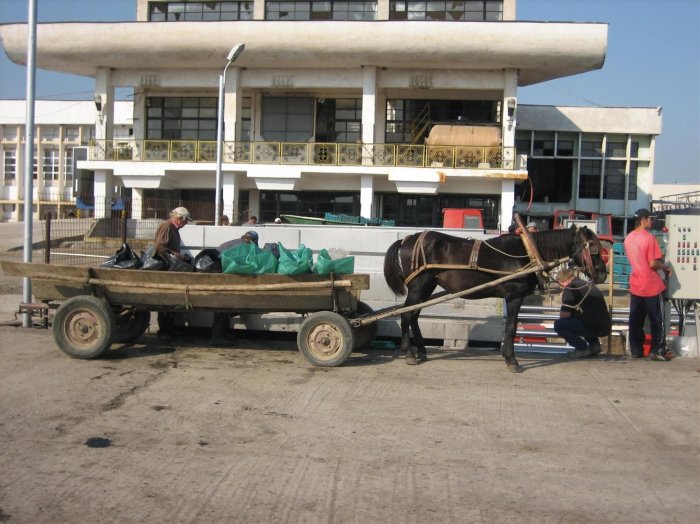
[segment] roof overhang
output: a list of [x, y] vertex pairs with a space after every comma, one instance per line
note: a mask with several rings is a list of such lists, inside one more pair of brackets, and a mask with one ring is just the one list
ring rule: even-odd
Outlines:
[[[519, 70], [518, 85], [524, 86], [601, 68], [605, 59], [607, 43], [607, 23], [527, 22], [433, 22], [379, 21], [375, 22], [263, 21], [238, 21], [234, 22], [179, 22], [59, 23], [39, 24], [37, 28], [37, 68], [94, 77], [98, 68], [159, 70], [200, 69], [221, 69], [230, 48], [238, 42], [246, 43], [245, 51], [236, 61], [236, 66], [254, 68], [307, 68], [312, 69], [371, 66], [408, 69]], [[26, 64], [28, 24], [0, 24], [0, 38], [8, 58], [18, 64]]]

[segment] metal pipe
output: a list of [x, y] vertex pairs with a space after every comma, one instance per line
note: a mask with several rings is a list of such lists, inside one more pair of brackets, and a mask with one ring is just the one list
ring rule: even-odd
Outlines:
[[[24, 184], [24, 239], [23, 262], [32, 262], [33, 236], [33, 180], [35, 97], [36, 47], [36, 23], [37, 9], [36, 0], [28, 0], [28, 32], [27, 55], [26, 96], [25, 145]], [[32, 290], [30, 277], [23, 277], [23, 303], [32, 303]], [[22, 326], [26, 328], [32, 326], [31, 312], [26, 311], [23, 316]]]

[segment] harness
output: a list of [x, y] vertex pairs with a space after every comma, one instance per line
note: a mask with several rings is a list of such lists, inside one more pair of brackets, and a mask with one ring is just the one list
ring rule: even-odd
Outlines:
[[[410, 273], [404, 280], [406, 286], [421, 273], [429, 269], [450, 270], [471, 270], [500, 275], [512, 275], [513, 271], [496, 270], [479, 266], [478, 261], [482, 245], [511, 258], [529, 258], [530, 262], [518, 270], [522, 271], [535, 266], [540, 269], [536, 274], [542, 288], [545, 282], [551, 279], [544, 262], [534, 241], [524, 225], [520, 217], [516, 212], [515, 219], [522, 232], [521, 239], [528, 255], [511, 255], [500, 250], [485, 241], [477, 239], [467, 239], [474, 242], [467, 264], [450, 264], [428, 263], [424, 248], [425, 238], [429, 231], [424, 231], [420, 233], [413, 247], [411, 258]], [[593, 271], [593, 264], [591, 254], [598, 254], [597, 246], [591, 246], [591, 242], [587, 241], [572, 257], [581, 252], [585, 270]], [[407, 236], [402, 240], [403, 244], [411, 236]]]

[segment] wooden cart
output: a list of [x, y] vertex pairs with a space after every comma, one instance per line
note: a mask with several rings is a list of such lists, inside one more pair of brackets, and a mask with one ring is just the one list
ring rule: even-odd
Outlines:
[[360, 292], [369, 288], [369, 275], [357, 274], [322, 276], [310, 274], [287, 276], [273, 274], [257, 275], [239, 275], [72, 267], [33, 263], [2, 261], [2, 268], [6, 275], [31, 278], [34, 298], [56, 309], [53, 319], [53, 334], [59, 348], [72, 357], [86, 359], [99, 357], [114, 343], [134, 341], [148, 329], [151, 311], [182, 311], [199, 310], [216, 312], [251, 313], [292, 312], [305, 315], [297, 336], [298, 350], [313, 364], [319, 366], [339, 366], [348, 358], [353, 349], [371, 343], [376, 334], [376, 323], [352, 328], [348, 320], [371, 312], [371, 308], [360, 301]]

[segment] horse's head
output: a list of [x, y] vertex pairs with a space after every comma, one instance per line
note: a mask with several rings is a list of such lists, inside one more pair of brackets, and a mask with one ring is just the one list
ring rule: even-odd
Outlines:
[[602, 257], [604, 250], [600, 241], [594, 232], [584, 226], [576, 229], [572, 256], [577, 266], [581, 267], [584, 273], [596, 284], [602, 284], [605, 280], [608, 274], [606, 264]]

